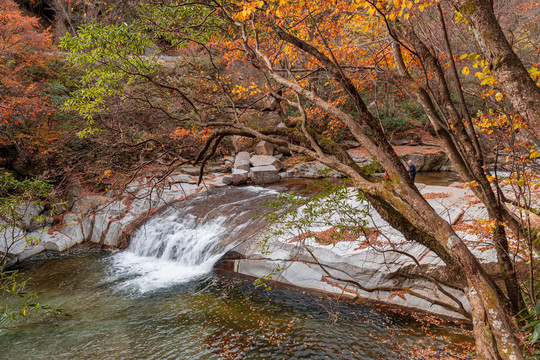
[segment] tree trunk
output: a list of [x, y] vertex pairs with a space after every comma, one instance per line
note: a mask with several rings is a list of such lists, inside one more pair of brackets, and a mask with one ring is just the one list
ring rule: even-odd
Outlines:
[[475, 34], [486, 59], [489, 63], [490, 69], [513, 106], [514, 110], [520, 114], [529, 125], [530, 130], [538, 137], [540, 137], [540, 89], [532, 79], [520, 59], [513, 50], [496, 18], [493, 7], [493, 2], [488, 0], [451, 0], [452, 4], [471, 21], [475, 29]]

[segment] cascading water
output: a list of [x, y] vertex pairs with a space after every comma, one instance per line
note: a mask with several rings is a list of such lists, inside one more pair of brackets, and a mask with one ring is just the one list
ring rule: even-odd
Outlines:
[[205, 194], [172, 207], [150, 220], [135, 233], [127, 249], [114, 255], [112, 261], [115, 280], [122, 279], [120, 287], [138, 291], [142, 293], [188, 281], [193, 278], [210, 272], [214, 265], [236, 240], [244, 240], [255, 233], [262, 227], [250, 219], [258, 209], [258, 205], [263, 198], [276, 193], [272, 190], [252, 187], [245, 187], [240, 189], [224, 191], [213, 190], [211, 194]]

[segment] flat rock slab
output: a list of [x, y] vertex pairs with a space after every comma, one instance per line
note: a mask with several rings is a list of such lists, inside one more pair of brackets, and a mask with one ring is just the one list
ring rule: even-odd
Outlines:
[[273, 156], [263, 155], [255, 155], [250, 158], [250, 162], [253, 167], [268, 166], [270, 165], [275, 167], [276, 170], [279, 171], [284, 167], [283, 163], [279, 160]]

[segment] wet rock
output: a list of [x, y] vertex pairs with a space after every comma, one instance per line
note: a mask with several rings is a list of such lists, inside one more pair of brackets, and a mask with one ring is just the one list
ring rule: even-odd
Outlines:
[[122, 230], [123, 228], [121, 223], [116, 221], [110, 223], [109, 226], [107, 233], [106, 233], [104, 238], [103, 245], [111, 247], [116, 247], [119, 245], [120, 235], [121, 237], [123, 231]]
[[239, 169], [233, 169], [232, 174], [232, 184], [236, 186], [239, 185], [244, 184], [247, 182], [249, 173], [245, 170]]
[[222, 178], [222, 182], [226, 185], [232, 185], [233, 183], [233, 179], [232, 175], [227, 175]]
[[250, 176], [253, 183], [257, 185], [267, 184], [279, 181], [280, 179], [278, 172], [274, 166], [269, 165], [267, 166], [263, 166], [255, 167], [251, 168], [250, 172]]
[[282, 162], [274, 157], [275, 156], [259, 155], [255, 155], [250, 158], [250, 162], [253, 167], [268, 166], [270, 165], [275, 167], [277, 171], [280, 171], [284, 166]]
[[242, 170], [249, 171], [250, 167], [250, 156], [248, 152], [240, 152], [236, 155], [233, 169], [237, 169]]
[[265, 141], [260, 141], [257, 145], [255, 149], [255, 153], [258, 155], [267, 155], [272, 156], [274, 152], [275, 146], [272, 144]]

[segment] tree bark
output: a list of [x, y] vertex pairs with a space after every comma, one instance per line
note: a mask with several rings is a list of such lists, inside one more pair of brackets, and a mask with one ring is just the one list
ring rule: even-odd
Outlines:
[[540, 137], [540, 89], [530, 76], [522, 62], [513, 50], [500, 25], [496, 18], [492, 1], [486, 0], [449, 0], [455, 7], [470, 20], [476, 30], [475, 35], [493, 74], [498, 81], [498, 85], [502, 88], [510, 101], [515, 111], [519, 113], [529, 125], [529, 129], [538, 137]]

